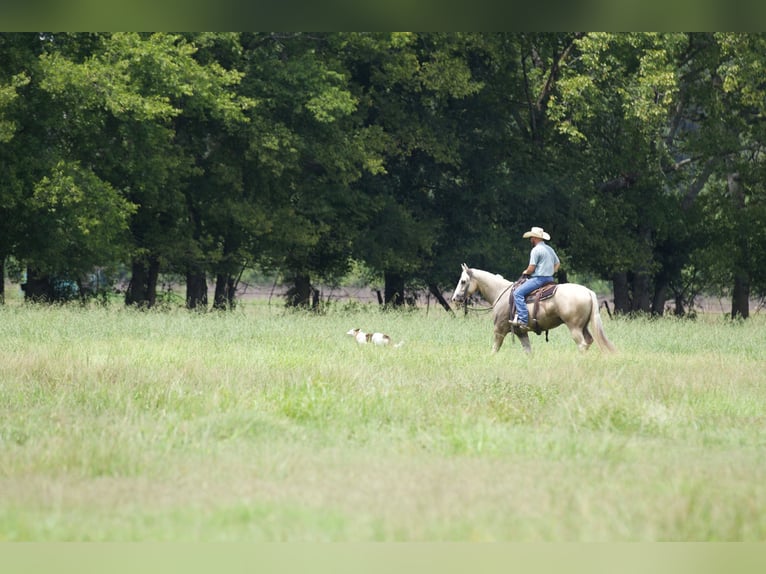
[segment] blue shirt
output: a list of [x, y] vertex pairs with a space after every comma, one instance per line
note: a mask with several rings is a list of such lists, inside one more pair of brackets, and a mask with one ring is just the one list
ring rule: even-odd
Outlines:
[[553, 277], [555, 264], [560, 263], [560, 261], [554, 250], [543, 241], [537, 243], [531, 250], [529, 264], [536, 266], [532, 276]]

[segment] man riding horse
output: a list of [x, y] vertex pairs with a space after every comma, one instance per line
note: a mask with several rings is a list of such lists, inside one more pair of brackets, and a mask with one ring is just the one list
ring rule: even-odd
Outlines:
[[528, 266], [522, 273], [523, 282], [514, 286], [513, 295], [517, 313], [515, 318], [510, 316], [510, 325], [523, 333], [529, 331], [529, 314], [526, 302], [527, 295], [539, 288], [554, 281], [553, 274], [559, 270], [560, 261], [556, 253], [546, 242], [551, 236], [540, 227], [532, 227], [530, 231], [524, 233], [523, 238], [529, 238], [532, 245]]

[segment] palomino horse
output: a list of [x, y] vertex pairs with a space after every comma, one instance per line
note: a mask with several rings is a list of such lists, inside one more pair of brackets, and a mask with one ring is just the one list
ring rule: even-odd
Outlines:
[[[607, 338], [604, 332], [596, 294], [585, 286], [572, 283], [559, 284], [553, 297], [540, 301], [537, 316], [537, 325], [540, 331], [546, 331], [564, 324], [569, 328], [572, 337], [581, 351], [587, 350], [595, 339], [602, 350], [612, 352], [616, 350], [614, 346]], [[452, 301], [463, 301], [478, 290], [483, 299], [492, 304], [494, 328], [494, 339], [492, 353], [498, 352], [506, 336], [512, 330], [509, 322], [511, 288], [513, 283], [499, 275], [476, 269], [469, 268], [463, 263], [462, 273], [452, 296]], [[514, 328], [514, 332], [519, 338], [525, 351], [532, 352], [527, 332], [522, 333]], [[530, 324], [532, 324], [532, 305], [530, 304]]]

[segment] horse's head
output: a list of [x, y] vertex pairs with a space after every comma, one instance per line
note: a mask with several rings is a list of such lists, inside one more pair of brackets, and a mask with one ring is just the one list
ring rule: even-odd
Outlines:
[[479, 286], [473, 276], [471, 269], [464, 263], [462, 265], [462, 273], [451, 298], [452, 302], [462, 302], [473, 294]]

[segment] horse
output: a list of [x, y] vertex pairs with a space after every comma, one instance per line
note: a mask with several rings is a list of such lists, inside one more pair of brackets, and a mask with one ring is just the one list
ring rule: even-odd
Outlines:
[[[600, 314], [597, 296], [592, 290], [582, 285], [573, 283], [564, 283], [558, 285], [553, 296], [539, 302], [536, 325], [538, 334], [564, 324], [568, 327], [572, 336], [580, 351], [585, 352], [595, 340], [603, 352], [615, 352], [616, 348], [606, 336]], [[478, 269], [470, 268], [464, 263], [462, 267], [462, 273], [452, 296], [452, 302], [464, 301], [478, 290], [483, 299], [492, 304], [494, 330], [493, 355], [499, 351], [507, 334], [512, 331], [518, 336], [525, 352], [530, 353], [531, 349], [528, 333], [510, 325], [510, 300], [511, 290], [514, 283], [497, 274]], [[530, 316], [530, 326], [534, 324]], [[533, 311], [530, 304], [530, 315]]]

